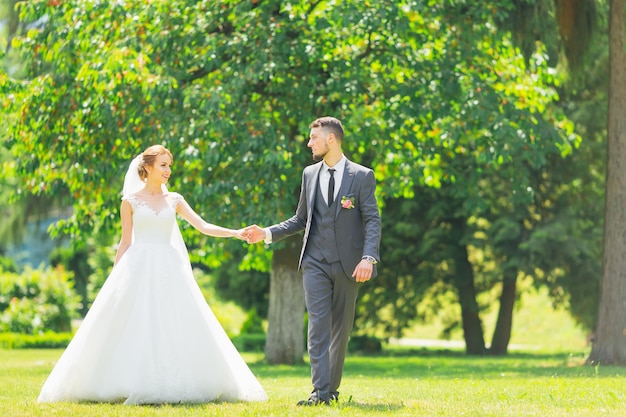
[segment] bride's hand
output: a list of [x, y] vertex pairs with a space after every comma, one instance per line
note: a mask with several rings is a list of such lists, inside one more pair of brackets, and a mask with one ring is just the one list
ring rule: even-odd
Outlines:
[[237, 229], [239, 230], [234, 230], [234, 237], [241, 240], [247, 240], [245, 229]]

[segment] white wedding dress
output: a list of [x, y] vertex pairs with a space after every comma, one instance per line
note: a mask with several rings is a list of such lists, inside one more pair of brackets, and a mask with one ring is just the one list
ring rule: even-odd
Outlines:
[[166, 193], [167, 206], [157, 212], [135, 195], [125, 197], [133, 206], [133, 244], [129, 247], [110, 274], [77, 332], [46, 381], [38, 398], [39, 402], [74, 401], [121, 402], [128, 404], [195, 403], [215, 401], [263, 401], [267, 399], [266, 393], [239, 354], [207, 304], [194, 278], [189, 260], [176, 223], [176, 205], [183, 199], [178, 193]]

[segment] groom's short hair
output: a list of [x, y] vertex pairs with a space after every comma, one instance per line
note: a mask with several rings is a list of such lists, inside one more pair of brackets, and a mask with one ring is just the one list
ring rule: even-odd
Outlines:
[[336, 118], [328, 116], [324, 116], [326, 117], [321, 117], [313, 121], [309, 126], [309, 128], [321, 128], [325, 130], [330, 133], [334, 134], [336, 139], [343, 143], [344, 133], [342, 124], [340, 120]]

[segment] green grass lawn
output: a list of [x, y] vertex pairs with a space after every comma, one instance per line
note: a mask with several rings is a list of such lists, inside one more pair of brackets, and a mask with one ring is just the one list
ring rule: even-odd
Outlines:
[[308, 396], [310, 385], [308, 366], [270, 366], [262, 362], [262, 355], [243, 354], [269, 395], [269, 402], [257, 403], [142, 406], [127, 406], [120, 404], [74, 404], [68, 403], [38, 404], [36, 400], [41, 386], [62, 350], [0, 350], [0, 417], [47, 416], [320, 416], [551, 416], [626, 416], [626, 368], [582, 366], [587, 351], [542, 352], [535, 350], [529, 353], [517, 351], [506, 357], [466, 357], [462, 352], [450, 350], [403, 349], [391, 347], [383, 354], [375, 356], [348, 356], [341, 391], [341, 403], [327, 407], [302, 408], [294, 406], [296, 402]]
[[[308, 365], [294, 366], [270, 366], [264, 363], [262, 354], [243, 354], [269, 395], [269, 402], [259, 403], [140, 406], [127, 406], [120, 404], [38, 404], [36, 400], [42, 385], [63, 350], [0, 350], [0, 417], [53, 416], [91, 417], [100, 416], [221, 416], [227, 417], [254, 416], [489, 416], [505, 417], [510, 416], [573, 417], [626, 416], [626, 368], [583, 366], [584, 360], [589, 351], [586, 341], [586, 333], [576, 325], [564, 308], [554, 309], [545, 291], [529, 291], [522, 298], [515, 313], [510, 356], [497, 358], [465, 356], [460, 349], [416, 348], [385, 346], [385, 353], [377, 356], [349, 355], [342, 384], [340, 403], [329, 407], [302, 408], [294, 406], [298, 400], [307, 398], [310, 390], [310, 371]], [[436, 319], [432, 324], [418, 324], [407, 332], [407, 338], [437, 339], [443, 324]], [[485, 336], [488, 343], [497, 311], [491, 310], [484, 313]], [[220, 317], [234, 317], [231, 306], [212, 300], [211, 304]], [[235, 321], [222, 323], [224, 327], [235, 329], [242, 324]], [[451, 334], [453, 340], [462, 341], [462, 333]], [[242, 312], [238, 321], [246, 317]]]

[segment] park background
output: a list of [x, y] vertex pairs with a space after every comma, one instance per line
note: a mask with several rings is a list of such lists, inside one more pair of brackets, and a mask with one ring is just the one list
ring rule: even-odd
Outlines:
[[[461, 352], [466, 358], [512, 356], [517, 349], [577, 358], [558, 362], [578, 366], [626, 364], [626, 342], [623, 337], [625, 274], [622, 170], [625, 108], [624, 1], [583, 0], [243, 1], [1, 1], [2, 43], [0, 157], [2, 161], [0, 251], [3, 256], [0, 280], [0, 342], [4, 348], [63, 348], [109, 273], [119, 233], [119, 207], [123, 176], [131, 159], [153, 142], [165, 144], [175, 154], [171, 184], [207, 221], [235, 228], [252, 223], [267, 225], [291, 216], [296, 207], [302, 168], [312, 162], [306, 144], [310, 120], [323, 115], [335, 115], [346, 124], [346, 156], [375, 170], [383, 224], [379, 277], [362, 287], [350, 350], [356, 354], [381, 355], [399, 348], [428, 357], [427, 347]], [[267, 247], [207, 238], [182, 225], [199, 282], [209, 302], [238, 347], [269, 366], [304, 366], [306, 316], [297, 259], [301, 236]], [[46, 242], [54, 247], [38, 258], [32, 254]], [[610, 411], [624, 394], [608, 396]], [[622, 384], [624, 371], [611, 369]]]

